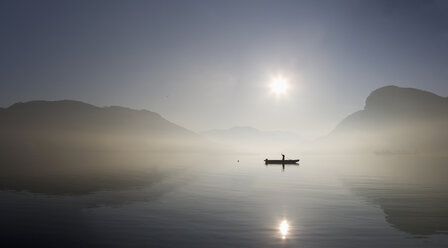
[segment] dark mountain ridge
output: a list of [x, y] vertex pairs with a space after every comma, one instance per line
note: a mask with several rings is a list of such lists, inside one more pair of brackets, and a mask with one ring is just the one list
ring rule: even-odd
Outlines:
[[196, 142], [200, 139], [198, 135], [165, 119], [158, 114], [147, 110], [135, 110], [118, 106], [106, 107], [98, 107], [78, 101], [62, 100], [64, 101], [34, 101], [23, 103], [17, 103], [0, 111], [0, 133], [3, 145], [40, 144], [66, 145], [75, 144], [79, 146], [105, 145], [109, 147], [124, 147], [129, 144], [138, 145], [163, 145], [169, 142], [177, 143], [188, 142]]
[[448, 147], [448, 98], [439, 96], [430, 92], [420, 90], [411, 88], [402, 88], [395, 86], [385, 86], [374, 91], [367, 97], [364, 109], [350, 115], [342, 121], [326, 139], [328, 141], [339, 144], [348, 144], [350, 148], [361, 149], [368, 149], [376, 151], [402, 151], [425, 152], [438, 150], [445, 151]]
[[146, 110], [135, 110], [123, 107], [114, 106], [101, 108], [96, 106], [76, 101], [62, 100], [64, 101], [35, 101], [23, 103], [17, 103], [3, 110], [0, 114], [2, 128], [10, 125], [16, 128], [23, 128], [32, 129], [41, 128], [80, 131], [91, 131], [106, 132], [121, 129], [124, 133], [139, 132], [156, 132], [162, 134], [174, 133], [183, 135], [194, 136], [195, 134], [183, 128], [168, 121], [156, 113]]

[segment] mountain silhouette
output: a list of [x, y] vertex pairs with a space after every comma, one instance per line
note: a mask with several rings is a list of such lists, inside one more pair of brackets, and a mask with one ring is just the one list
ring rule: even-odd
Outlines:
[[0, 110], [1, 128], [11, 127], [31, 130], [33, 129], [46, 130], [94, 132], [107, 133], [120, 131], [123, 134], [141, 134], [143, 133], [161, 137], [176, 135], [188, 137], [193, 137], [197, 135], [179, 126], [168, 121], [158, 114], [147, 110], [135, 110], [123, 107], [114, 106], [101, 108], [81, 102], [65, 100], [63, 101], [35, 101], [23, 103], [16, 103], [8, 108]]
[[9, 145], [14, 144], [37, 144], [41, 142], [62, 145], [78, 144], [83, 145], [97, 145], [102, 144], [111, 147], [123, 147], [130, 144], [139, 145], [161, 144], [169, 142], [176, 143], [198, 140], [198, 135], [165, 119], [158, 114], [147, 110], [136, 110], [115, 106], [102, 108], [81, 102], [66, 100], [62, 101], [34, 101], [23, 103], [17, 103], [5, 109], [0, 109], [0, 134], [4, 145], [7, 140]]
[[326, 141], [339, 146], [346, 144], [345, 148], [362, 149], [372, 150], [379, 153], [410, 152], [443, 152], [447, 150], [448, 144], [448, 98], [439, 96], [430, 92], [411, 88], [402, 88], [395, 86], [385, 86], [374, 91], [367, 97], [364, 109], [354, 113], [345, 118], [333, 131], [326, 139]]
[[233, 127], [228, 129], [215, 129], [200, 133], [205, 136], [220, 139], [235, 139], [233, 138], [252, 140], [256, 141], [258, 140], [283, 141], [287, 140], [296, 142], [302, 138], [293, 133], [284, 131], [262, 131], [252, 127], [242, 126]]
[[0, 109], [0, 189], [19, 190], [50, 194], [85, 194], [101, 190], [120, 190], [151, 185], [155, 182], [159, 182], [166, 176], [158, 167], [161, 163], [165, 165], [178, 161], [171, 158], [178, 152], [196, 150], [201, 147], [202, 141], [199, 135], [168, 121], [156, 113], [145, 110], [134, 110], [122, 107], [99, 107], [76, 101], [35, 101], [15, 104], [7, 108]]
[[206, 138], [219, 143], [230, 145], [239, 149], [239, 150], [252, 151], [258, 151], [266, 149], [277, 152], [285, 151], [288, 148], [294, 147], [303, 142], [303, 139], [294, 133], [285, 131], [262, 131], [252, 127], [242, 126], [238, 126], [227, 129], [216, 129], [200, 133]]

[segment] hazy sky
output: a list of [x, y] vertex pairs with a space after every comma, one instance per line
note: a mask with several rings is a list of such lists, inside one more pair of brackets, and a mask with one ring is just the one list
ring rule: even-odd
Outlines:
[[[290, 130], [307, 137], [315, 137], [327, 133], [344, 117], [364, 106], [364, 100], [371, 91], [379, 87], [392, 84], [429, 90], [443, 96], [448, 96], [448, 1], [259, 1], [96, 1], [4, 1], [0, 1], [0, 106], [6, 107], [17, 101], [75, 99], [102, 106], [119, 105], [155, 111], [172, 121], [195, 131], [245, 125], [267, 130]], [[283, 97], [275, 97], [267, 86], [274, 75], [281, 75], [289, 80], [290, 88]]]

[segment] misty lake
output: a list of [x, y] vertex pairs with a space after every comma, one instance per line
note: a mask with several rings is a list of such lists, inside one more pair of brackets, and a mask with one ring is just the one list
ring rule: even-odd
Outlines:
[[[446, 160], [409, 155], [381, 156], [323, 157], [318, 155], [301, 156], [300, 166], [287, 165], [283, 172], [281, 165], [264, 165], [263, 160], [267, 157], [272, 158], [280, 155], [239, 155], [207, 156], [196, 154], [170, 154], [166, 160], [163, 155], [146, 163], [139, 160], [140, 171], [118, 170], [113, 176], [116, 180], [109, 181], [115, 186], [110, 188], [100, 174], [95, 174], [91, 179], [76, 173], [45, 186], [51, 180], [38, 176], [21, 180], [35, 184], [21, 184], [16, 172], [10, 172], [13, 178], [8, 183], [8, 175], [3, 172], [0, 211], [1, 226], [0, 237], [6, 248], [15, 245], [73, 247], [316, 247], [448, 247], [448, 168]], [[97, 187], [73, 190], [63, 188], [64, 182], [72, 186], [85, 185], [86, 179], [98, 183]], [[37, 170], [28, 174], [40, 174]]]

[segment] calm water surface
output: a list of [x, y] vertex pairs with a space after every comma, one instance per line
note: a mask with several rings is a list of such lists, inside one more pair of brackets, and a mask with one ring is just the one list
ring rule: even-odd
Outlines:
[[[86, 194], [52, 194], [32, 193], [28, 190], [19, 191], [10, 189], [0, 192], [1, 239], [11, 246], [17, 245], [72, 247], [94, 246], [99, 247], [323, 247], [448, 247], [448, 187], [446, 182], [447, 160], [391, 156], [344, 157], [323, 158], [319, 156], [303, 156], [299, 166], [287, 166], [283, 172], [281, 165], [263, 165], [263, 156], [238, 155], [209, 158], [197, 156], [191, 160], [180, 156], [172, 158], [177, 162], [151, 164], [163, 175], [162, 179], [148, 185], [138, 185], [121, 189], [100, 190]], [[144, 181], [146, 173], [135, 176]]]

